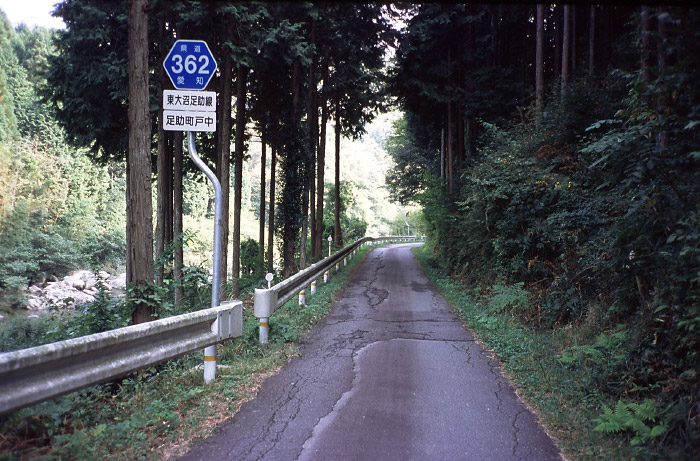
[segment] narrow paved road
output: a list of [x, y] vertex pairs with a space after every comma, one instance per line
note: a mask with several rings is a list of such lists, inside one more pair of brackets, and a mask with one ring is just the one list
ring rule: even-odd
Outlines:
[[301, 357], [293, 360], [277, 375], [267, 380], [255, 400], [245, 404], [231, 421], [220, 428], [220, 433], [199, 444], [183, 460], [497, 460], [548, 460], [561, 459], [557, 448], [538, 424], [532, 414], [518, 399], [496, 363], [474, 340], [422, 272], [408, 245], [394, 245], [376, 249], [369, 254], [352, 278], [342, 297], [301, 348]]

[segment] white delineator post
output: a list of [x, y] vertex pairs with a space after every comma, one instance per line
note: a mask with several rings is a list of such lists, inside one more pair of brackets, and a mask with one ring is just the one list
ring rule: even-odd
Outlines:
[[[259, 343], [264, 344], [268, 342], [269, 334], [269, 317], [264, 317], [259, 319]], [[267, 273], [265, 278], [268, 283], [268, 289], [272, 288], [271, 287], [271, 283], [274, 277], [273, 273]]]
[[310, 293], [312, 296], [316, 294], [317, 287], [317, 283], [315, 279], [311, 284], [311, 288]]
[[268, 342], [269, 330], [269, 318], [259, 318], [259, 341], [261, 344], [265, 344]]

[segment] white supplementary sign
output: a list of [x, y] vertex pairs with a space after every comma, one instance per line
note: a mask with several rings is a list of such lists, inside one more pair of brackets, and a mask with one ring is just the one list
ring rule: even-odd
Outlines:
[[195, 91], [173, 90], [163, 90], [163, 110], [189, 111], [212, 112], [216, 112], [216, 93], [209, 91]]
[[172, 111], [163, 111], [163, 129], [166, 131], [199, 131], [212, 132], [216, 131], [216, 112], [194, 112]]
[[216, 131], [216, 93], [204, 91], [188, 91], [164, 90], [163, 95], [163, 129], [167, 131], [203, 131], [212, 132]]

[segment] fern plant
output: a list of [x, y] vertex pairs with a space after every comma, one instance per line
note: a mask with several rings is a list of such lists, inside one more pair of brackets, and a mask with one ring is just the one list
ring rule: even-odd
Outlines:
[[512, 307], [510, 308], [518, 307], [527, 308], [529, 304], [528, 292], [524, 288], [524, 282], [519, 282], [511, 286], [494, 285], [492, 292], [492, 296], [488, 302], [488, 312], [491, 313], [500, 312], [506, 308]]
[[611, 433], [615, 433], [632, 432], [632, 437], [630, 442], [632, 446], [642, 445], [654, 438], [664, 435], [668, 432], [668, 424], [664, 422], [657, 424], [653, 424], [659, 419], [658, 406], [655, 402], [649, 399], [646, 399], [640, 403], [618, 401], [614, 410], [607, 406], [603, 407], [603, 413], [593, 421], [599, 424], [593, 429], [598, 432]]

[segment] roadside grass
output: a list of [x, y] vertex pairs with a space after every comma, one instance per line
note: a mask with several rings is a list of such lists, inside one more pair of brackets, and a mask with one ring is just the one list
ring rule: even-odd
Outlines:
[[297, 345], [314, 325], [329, 312], [336, 298], [364, 257], [374, 247], [364, 246], [337, 274], [333, 270], [326, 285], [320, 277], [315, 296], [307, 295], [307, 307], [300, 307], [296, 297], [277, 310], [271, 320], [268, 344], [262, 345], [258, 342], [258, 322], [252, 313], [252, 296], [244, 300], [244, 319], [243, 336], [217, 345], [217, 377], [211, 384], [203, 384], [202, 352], [193, 353], [142, 371], [120, 380], [89, 388], [0, 417], [0, 460], [30, 459], [59, 460], [113, 459], [122, 460], [168, 459], [185, 454], [193, 443], [212, 434], [217, 425], [233, 417], [243, 403], [255, 397], [264, 380], [278, 371], [289, 360], [297, 354]]
[[[553, 437], [568, 459], [583, 460], [610, 459], [614, 460], [653, 459], [657, 457], [640, 447], [634, 447], [617, 437], [612, 437], [595, 430], [604, 405], [614, 407], [615, 402], [596, 392], [595, 381], [608, 371], [608, 355], [624, 353], [625, 331], [613, 331], [603, 334], [602, 327], [594, 321], [571, 327], [544, 329], [535, 328], [514, 315], [520, 303], [526, 303], [527, 292], [520, 286], [505, 287], [498, 285], [480, 286], [468, 288], [441, 271], [428, 246], [424, 245], [413, 250], [426, 274], [481, 343], [498, 357], [504, 373], [514, 385], [519, 396], [539, 417], [549, 434]], [[617, 338], [619, 344], [600, 345], [601, 338], [608, 338], [611, 343]]]

